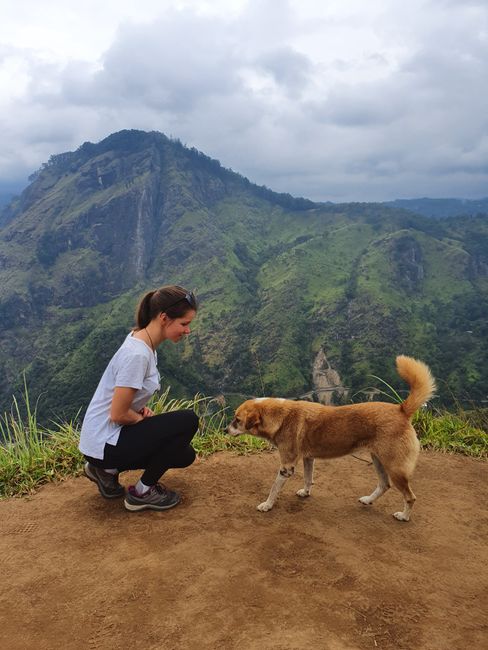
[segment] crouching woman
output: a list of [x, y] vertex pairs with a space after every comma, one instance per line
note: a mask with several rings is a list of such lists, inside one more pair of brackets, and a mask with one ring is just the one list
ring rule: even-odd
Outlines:
[[[151, 396], [160, 388], [156, 349], [165, 340], [177, 342], [190, 333], [190, 324], [198, 311], [194, 294], [174, 284], [147, 293], [142, 299], [136, 311], [136, 327], [128, 335], [107, 366], [84, 417], [79, 446], [87, 461], [84, 468], [85, 475], [96, 484], [103, 497], [110, 498], [125, 496], [124, 505], [130, 511], [148, 509], [165, 510], [179, 504], [180, 495], [157, 482], [169, 468], [182, 468], [193, 464], [196, 454], [190, 443], [198, 428], [198, 418], [192, 410], [184, 410], [155, 415], [146, 405]], [[144, 469], [137, 484], [129, 487], [126, 494], [118, 479], [120, 472], [129, 469]]]

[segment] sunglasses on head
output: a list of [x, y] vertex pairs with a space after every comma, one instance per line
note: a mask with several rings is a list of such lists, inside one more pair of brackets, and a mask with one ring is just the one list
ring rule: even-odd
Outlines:
[[191, 308], [196, 310], [197, 306], [196, 298], [193, 292], [191, 291], [187, 293], [186, 292], [185, 296], [179, 299], [167, 306], [166, 305], [165, 311], [170, 308], [179, 303], [185, 300], [187, 301]]

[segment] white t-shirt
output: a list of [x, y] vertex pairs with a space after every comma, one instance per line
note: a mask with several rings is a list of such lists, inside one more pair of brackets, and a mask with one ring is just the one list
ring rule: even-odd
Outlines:
[[130, 407], [135, 411], [139, 411], [147, 402], [154, 392], [160, 389], [160, 379], [157, 367], [157, 354], [143, 341], [133, 337], [131, 332], [110, 361], [102, 377], [86, 412], [82, 426], [79, 447], [82, 453], [94, 458], [103, 459], [105, 443], [116, 446], [122, 425], [117, 424], [110, 419], [110, 411], [115, 387], [128, 387], [137, 389]]

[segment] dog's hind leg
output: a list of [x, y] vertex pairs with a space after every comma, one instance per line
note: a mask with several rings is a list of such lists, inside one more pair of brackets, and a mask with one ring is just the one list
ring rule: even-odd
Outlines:
[[263, 512], [269, 511], [273, 506], [278, 496], [278, 495], [287, 479], [294, 474], [294, 465], [282, 465], [279, 471], [266, 501], [258, 505], [257, 509]]
[[404, 498], [404, 510], [400, 512], [396, 512], [393, 516], [400, 521], [409, 521], [412, 508], [416, 499], [416, 497], [410, 487], [408, 478], [406, 475], [399, 473], [391, 473], [391, 479], [396, 488], [401, 492]]
[[370, 505], [390, 488], [390, 483], [388, 475], [385, 469], [377, 456], [372, 453], [371, 456], [374, 467], [378, 476], [378, 484], [373, 493], [368, 496], [359, 497], [360, 502], [366, 505]]
[[301, 497], [306, 497], [310, 495], [311, 489], [313, 482], [314, 458], [309, 458], [303, 457], [304, 475], [304, 487], [296, 492], [297, 495]]
[[387, 462], [383, 459], [387, 471], [393, 485], [402, 493], [404, 500], [404, 510], [394, 513], [394, 517], [401, 521], [409, 521], [412, 508], [416, 499], [415, 495], [411, 489], [409, 482], [414, 472], [420, 449], [420, 444], [413, 428], [414, 427], [410, 427], [403, 439], [403, 443], [396, 454], [390, 455]]

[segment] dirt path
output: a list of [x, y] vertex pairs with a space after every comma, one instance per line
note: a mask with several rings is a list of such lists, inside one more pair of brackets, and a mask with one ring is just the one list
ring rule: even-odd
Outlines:
[[[94, 485], [82, 477], [42, 488], [34, 497], [0, 501], [1, 612], [0, 645], [1, 650], [139, 649], [144, 650], [302, 650], [406, 649], [411, 650], [477, 650], [488, 646], [487, 538], [488, 463], [462, 457], [423, 452], [413, 486], [418, 498], [410, 523], [397, 522], [391, 515], [402, 504], [399, 494], [392, 490], [372, 507], [361, 506], [356, 497], [370, 492], [375, 483], [372, 467], [352, 457], [317, 463], [314, 492], [304, 501], [293, 494], [301, 485], [302, 472], [288, 482], [273, 512], [259, 513], [255, 506], [264, 499], [278, 468], [275, 452], [246, 457], [222, 454], [198, 461], [190, 469], [170, 472], [165, 481], [184, 495], [183, 503], [169, 512], [128, 513], [120, 502], [101, 499]], [[121, 476], [127, 485], [137, 474]]]

